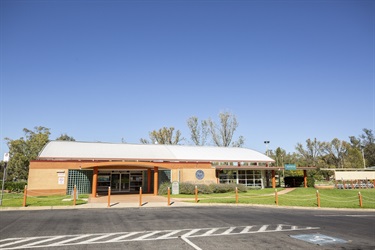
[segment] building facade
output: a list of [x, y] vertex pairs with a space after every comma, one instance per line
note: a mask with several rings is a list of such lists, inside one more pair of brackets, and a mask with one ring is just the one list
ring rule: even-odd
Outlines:
[[60, 141], [51, 141], [43, 149], [36, 160], [30, 162], [28, 184], [28, 192], [35, 195], [58, 194], [71, 194], [75, 185], [79, 193], [87, 193], [93, 196], [103, 193], [107, 193], [110, 186], [111, 193], [130, 193], [139, 192], [141, 187], [144, 193], [152, 193], [157, 194], [159, 185], [164, 182], [188, 182], [196, 184], [225, 183], [236, 183], [256, 188], [275, 187], [275, 173], [281, 168], [270, 166], [275, 161], [263, 154], [253, 150], [244, 148], [235, 148], [169, 145], [124, 144]]

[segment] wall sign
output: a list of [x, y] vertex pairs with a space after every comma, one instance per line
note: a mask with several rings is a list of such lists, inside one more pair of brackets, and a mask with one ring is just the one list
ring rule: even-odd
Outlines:
[[204, 177], [204, 171], [200, 170], [197, 170], [195, 175], [198, 180], [202, 180]]

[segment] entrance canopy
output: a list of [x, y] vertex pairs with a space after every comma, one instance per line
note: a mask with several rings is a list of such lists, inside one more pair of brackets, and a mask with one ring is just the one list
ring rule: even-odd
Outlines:
[[259, 162], [270, 163], [275, 161], [271, 158], [257, 151], [245, 148], [233, 147], [192, 146], [172, 145], [136, 144], [113, 143], [91, 142], [60, 141], [50, 141], [43, 149], [38, 156], [38, 160], [97, 160], [120, 161], [140, 161], [163, 162]]

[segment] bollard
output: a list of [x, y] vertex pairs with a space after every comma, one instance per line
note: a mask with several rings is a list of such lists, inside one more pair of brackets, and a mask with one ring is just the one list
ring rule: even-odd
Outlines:
[[275, 202], [278, 207], [278, 193], [276, 188], [275, 190]]
[[170, 187], [168, 187], [168, 194], [167, 192], [168, 196], [168, 200], [167, 203], [168, 201], [168, 205], [169, 207], [171, 203], [170, 202]]
[[198, 190], [196, 185], [195, 187], [195, 201], [197, 204], [198, 200]]
[[25, 185], [24, 190], [23, 205], [23, 207], [26, 207], [27, 195], [27, 185]]
[[141, 208], [142, 204], [142, 187], [140, 187], [139, 192], [139, 205]]
[[77, 192], [76, 185], [74, 185], [73, 194], [73, 204], [75, 207], [76, 203], [76, 196]]
[[318, 189], [316, 193], [317, 199], [317, 206], [320, 207], [320, 195]]
[[110, 201], [111, 191], [111, 187], [108, 187], [108, 204], [107, 206], [109, 209], [110, 205]]
[[236, 187], [235, 190], [236, 205], [237, 203], [238, 205], [238, 187]]
[[363, 207], [362, 196], [360, 192], [358, 192], [359, 202], [359, 206], [362, 208]]

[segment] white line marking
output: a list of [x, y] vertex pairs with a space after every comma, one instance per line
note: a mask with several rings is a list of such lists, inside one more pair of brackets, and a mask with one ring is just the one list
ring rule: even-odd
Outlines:
[[[137, 241], [144, 241], [170, 239], [175, 239], [179, 237], [191, 246], [196, 250], [202, 250], [198, 246], [191, 242], [188, 238], [207, 237], [229, 235], [251, 234], [258, 233], [266, 233], [282, 231], [308, 230], [319, 229], [319, 227], [301, 227], [289, 225], [277, 224], [270, 227], [270, 225], [262, 225], [258, 230], [254, 230], [254, 227], [260, 227], [256, 225], [252, 226], [226, 227], [191, 229], [169, 230], [130, 232], [103, 233], [89, 234], [73, 235], [51, 236], [32, 237], [22, 238], [10, 238], [1, 240], [2, 245], [0, 245], [0, 249], [16, 249], [39, 248], [43, 247], [48, 248], [63, 246], [84, 245], [122, 242]], [[51, 242], [51, 244], [43, 244], [41, 243]], [[107, 237], [116, 237], [111, 239]], [[219, 230], [223, 231], [221, 234]], [[58, 240], [62, 240], [59, 243]]]
[[162, 232], [160, 231], [155, 231], [147, 234], [134, 239], [133, 240], [135, 241], [142, 240], [156, 234]]
[[269, 225], [264, 225], [257, 231], [260, 232], [265, 232], [267, 229]]
[[180, 238], [183, 240], [195, 249], [198, 250], [203, 250], [189, 240], [184, 236]]
[[173, 235], [178, 233], [182, 231], [183, 230], [176, 230], [174, 231], [173, 231], [169, 233], [162, 236], [155, 238], [158, 239], [166, 239]]
[[[0, 244], [0, 248], [5, 247], [3, 246], [8, 246], [18, 244], [23, 242], [30, 241], [36, 239], [38, 239], [38, 237], [28, 237], [30, 238], [25, 238], [25, 239], [13, 242], [8, 243], [1, 245]], [[21, 239], [20, 237], [19, 239]]]
[[82, 235], [69, 239], [59, 242], [52, 244], [51, 245], [51, 246], [55, 246], [64, 245], [66, 243], [70, 242], [84, 238], [91, 236], [93, 235], [91, 234], [87, 234], [89, 235]]
[[242, 234], [250, 232], [248, 231], [254, 226], [246, 226], [240, 233]]
[[63, 236], [56, 236], [58, 237], [54, 237], [39, 241], [28, 244], [26, 244], [27, 247], [37, 245], [50, 241], [56, 240], [65, 237]]
[[89, 243], [105, 238], [115, 235], [113, 234], [105, 234], [107, 235], [103, 235], [98, 237], [92, 238], [82, 242], [79, 243], [81, 244], [85, 244]]
[[189, 232], [181, 236], [182, 237], [188, 237], [193, 234], [201, 230], [202, 229], [194, 229]]
[[201, 235], [202, 236], [207, 236], [211, 235], [220, 228], [214, 228]]
[[226, 231], [222, 233], [224, 235], [229, 234], [237, 227], [230, 227], [230, 228], [226, 230]]
[[142, 233], [140, 232], [131, 232], [133, 233], [129, 233], [125, 235], [120, 236], [116, 238], [106, 241], [104, 242], [120, 242], [124, 239], [137, 234]]

